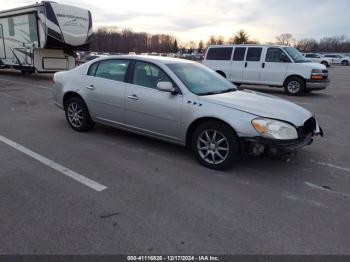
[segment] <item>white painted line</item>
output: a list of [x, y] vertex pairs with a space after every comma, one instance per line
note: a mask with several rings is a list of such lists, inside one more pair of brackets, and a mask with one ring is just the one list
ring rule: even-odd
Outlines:
[[0, 141], [25, 154], [47, 166], [61, 173], [62, 174], [67, 176], [99, 192], [105, 190], [107, 187], [94, 181], [75, 172], [49, 159], [36, 153], [25, 147], [5, 137], [0, 135]]
[[49, 87], [40, 85], [29, 84], [24, 82], [18, 81], [9, 80], [5, 79], [0, 79], [0, 81], [5, 81], [15, 83], [29, 86], [43, 88], [41, 89], [46, 89], [51, 90], [52, 88], [53, 87]]
[[339, 166], [331, 164], [331, 163], [322, 162], [318, 162], [314, 160], [311, 159], [310, 162], [320, 165], [325, 166], [332, 168], [338, 169], [343, 171], [350, 172], [350, 168], [344, 167]]
[[339, 192], [327, 189], [323, 187], [312, 183], [307, 181], [305, 181], [305, 185], [306, 185], [311, 188], [314, 189], [320, 190], [326, 192], [335, 194], [344, 196], [349, 197], [350, 197], [350, 195], [349, 195], [345, 193]]

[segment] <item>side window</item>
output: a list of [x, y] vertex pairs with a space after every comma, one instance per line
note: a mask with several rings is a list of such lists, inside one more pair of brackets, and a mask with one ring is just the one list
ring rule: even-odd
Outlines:
[[209, 48], [206, 59], [209, 60], [231, 60], [231, 57], [233, 49], [232, 47], [221, 47], [217, 48]]
[[234, 61], [244, 61], [245, 51], [246, 53], [246, 48], [244, 47], [236, 47], [234, 51], [233, 60]]
[[266, 62], [291, 62], [287, 55], [285, 53], [281, 48], [268, 48], [266, 55], [265, 63]]
[[250, 47], [249, 49], [248, 47], [247, 58], [246, 56], [246, 61], [260, 61], [262, 50], [262, 48], [258, 47]]
[[103, 78], [111, 80], [123, 82], [124, 81], [127, 70], [128, 69], [129, 61], [125, 60], [106, 60], [99, 62], [95, 75], [97, 77]]
[[13, 17], [9, 17], [8, 20], [8, 26], [9, 32], [9, 36], [14, 36], [15, 34], [14, 21]]
[[0, 26], [0, 38], [1, 38], [5, 37], [3, 35], [3, 28], [1, 23]]
[[168, 82], [172, 82], [172, 81], [165, 73], [165, 72], [155, 65], [143, 62], [136, 62], [134, 69], [133, 78], [133, 84], [150, 88], [156, 89], [158, 82], [162, 82], [163, 81]]
[[93, 76], [95, 76], [96, 70], [98, 66], [99, 63], [95, 63], [93, 64], [89, 67], [88, 74], [88, 75]]
[[31, 42], [39, 41], [38, 40], [37, 29], [37, 25], [36, 16], [34, 14], [30, 14], [28, 15], [29, 29], [29, 37]]

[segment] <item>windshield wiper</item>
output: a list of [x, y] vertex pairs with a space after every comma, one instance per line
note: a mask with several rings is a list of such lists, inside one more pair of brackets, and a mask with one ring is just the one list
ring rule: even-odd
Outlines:
[[228, 89], [217, 91], [213, 91], [201, 93], [197, 94], [200, 96], [212, 95], [226, 93], [236, 91], [238, 90], [235, 88], [230, 88]]

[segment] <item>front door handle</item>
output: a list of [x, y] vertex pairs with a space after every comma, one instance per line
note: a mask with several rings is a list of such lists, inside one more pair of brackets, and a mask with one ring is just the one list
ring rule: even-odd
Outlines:
[[245, 68], [247, 68], [248, 63], [246, 61], [245, 64]]
[[265, 68], [265, 63], [262, 63], [262, 68]]
[[95, 90], [94, 84], [93, 86], [92, 84], [85, 87], [90, 90]]
[[139, 100], [139, 97], [135, 94], [131, 95], [129, 95], [128, 98], [134, 100]]

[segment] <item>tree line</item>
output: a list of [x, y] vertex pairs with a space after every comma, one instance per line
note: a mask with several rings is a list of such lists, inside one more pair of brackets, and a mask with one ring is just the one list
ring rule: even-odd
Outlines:
[[93, 35], [90, 47], [90, 51], [103, 52], [111, 52], [122, 53], [135, 52], [139, 53], [144, 52], [171, 53], [171, 52], [176, 53], [178, 50], [178, 44], [176, 39], [174, 36], [166, 34], [151, 34], [143, 32], [133, 32], [132, 30], [126, 29], [121, 30], [121, 31], [114, 27], [101, 27], [96, 30]]
[[[142, 53], [146, 52], [169, 53], [175, 53], [180, 50], [184, 52], [196, 50], [203, 52], [207, 46], [211, 45], [234, 44], [261, 44], [258, 40], [251, 38], [246, 31], [240, 30], [230, 38], [226, 39], [222, 36], [210, 36], [206, 42], [202, 40], [197, 43], [193, 41], [179, 44], [177, 39], [173, 35], [167, 34], [151, 34], [143, 32], [134, 32], [128, 29], [120, 30], [114, 27], [101, 27], [96, 30], [92, 38], [91, 46], [90, 47], [91, 51], [104, 52], [111, 52], [124, 53], [133, 52]], [[350, 39], [345, 36], [324, 37], [319, 40], [309, 38], [297, 40], [290, 33], [285, 33], [276, 37], [274, 41], [269, 42], [264, 44], [273, 44], [286, 45], [295, 47], [302, 52], [350, 52]]]

